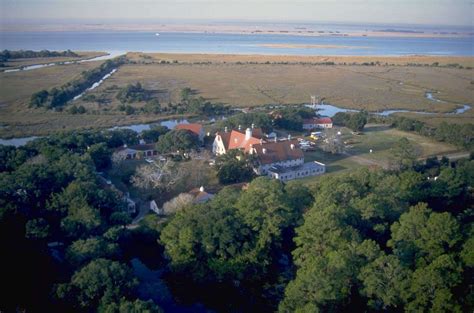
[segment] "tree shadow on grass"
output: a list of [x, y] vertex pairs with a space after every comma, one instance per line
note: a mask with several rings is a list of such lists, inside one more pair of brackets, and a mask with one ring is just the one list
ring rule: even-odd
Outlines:
[[375, 125], [371, 126], [366, 126], [363, 131], [364, 132], [375, 132], [388, 130], [392, 128], [390, 125]]
[[347, 169], [346, 167], [339, 165], [330, 165], [326, 167], [326, 172], [329, 173], [333, 173], [341, 171]]

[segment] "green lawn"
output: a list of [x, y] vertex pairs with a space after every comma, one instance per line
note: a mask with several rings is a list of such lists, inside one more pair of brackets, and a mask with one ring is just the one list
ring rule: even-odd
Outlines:
[[[438, 142], [430, 138], [425, 137], [409, 132], [405, 132], [383, 125], [372, 125], [368, 124], [361, 135], [353, 135], [349, 129], [345, 128], [341, 128], [342, 136], [342, 140], [350, 143], [346, 151], [350, 155], [336, 155], [324, 152], [319, 148], [315, 151], [305, 152], [305, 162], [318, 161], [326, 164], [326, 170], [327, 174], [320, 176], [303, 178], [301, 181], [309, 184], [325, 177], [325, 176], [372, 165], [387, 166], [390, 161], [392, 149], [401, 138], [406, 137], [415, 147], [419, 154], [420, 158], [424, 158], [435, 155], [441, 155], [460, 151], [460, 149], [450, 144]], [[372, 153], [369, 152], [372, 148]]]
[[[376, 161], [385, 161], [389, 159], [391, 155], [391, 150], [401, 138], [405, 137], [412, 143], [419, 154], [419, 158], [425, 158], [430, 156], [450, 153], [460, 151], [460, 149], [453, 145], [436, 141], [430, 138], [426, 137], [410, 132], [406, 132], [402, 131], [382, 125], [367, 125], [362, 135], [352, 136], [353, 140], [357, 141], [352, 148], [347, 150], [351, 154], [355, 154]], [[374, 153], [369, 153], [371, 148]]]
[[325, 152], [319, 149], [315, 150], [317, 151], [305, 152], [305, 162], [317, 161], [326, 164], [326, 169], [327, 173], [331, 173], [346, 170], [350, 170], [360, 166], [360, 165], [355, 162], [348, 160], [348, 157], [344, 155], [338, 155]]

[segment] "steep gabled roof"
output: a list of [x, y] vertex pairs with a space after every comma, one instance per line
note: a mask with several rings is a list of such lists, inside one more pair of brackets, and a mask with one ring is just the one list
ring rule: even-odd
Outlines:
[[247, 152], [250, 150], [250, 146], [256, 144], [258, 144], [262, 141], [258, 138], [252, 137], [246, 139], [245, 133], [242, 133], [238, 131], [232, 130], [229, 141], [229, 145], [228, 148], [229, 150], [234, 149], [242, 149]]
[[178, 130], [186, 130], [190, 131], [199, 136], [200, 135], [203, 128], [202, 124], [194, 123], [190, 124], [180, 124], [176, 125], [175, 129]]
[[253, 128], [252, 131], [252, 137], [259, 139], [260, 139], [264, 138], [264, 134], [261, 128]]
[[228, 149], [230, 137], [231, 133], [227, 132], [219, 132], [215, 134], [217, 135], [215, 136], [220, 136], [226, 150]]
[[330, 124], [332, 123], [332, 119], [328, 117], [324, 117], [322, 118], [318, 118], [306, 119], [302, 122], [305, 124]]
[[270, 142], [253, 145], [253, 152], [257, 157], [258, 161], [262, 164], [269, 164], [283, 161], [300, 159], [304, 157], [303, 151], [299, 147], [297, 140], [286, 140], [288, 141]]
[[216, 135], [220, 136], [224, 144], [225, 150], [237, 149], [241, 149], [246, 152], [250, 152], [250, 146], [255, 144], [259, 144], [262, 142], [263, 134], [261, 128], [253, 128], [252, 131], [252, 136], [248, 139], [246, 139], [245, 133], [237, 130], [233, 130], [230, 132], [218, 132]]

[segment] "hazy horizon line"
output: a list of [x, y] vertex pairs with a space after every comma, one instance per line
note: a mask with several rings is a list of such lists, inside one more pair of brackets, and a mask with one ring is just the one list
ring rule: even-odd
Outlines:
[[196, 22], [227, 23], [264, 23], [287, 24], [332, 24], [362, 26], [385, 26], [389, 25], [398, 26], [420, 26], [443, 27], [458, 27], [474, 29], [473, 24], [443, 24], [421, 23], [407, 23], [401, 22], [397, 23], [389, 22], [388, 23], [376, 22], [345, 21], [337, 20], [325, 20], [317, 21], [305, 19], [297, 20], [287, 20], [267, 18], [225, 18], [221, 19], [209, 18], [130, 18], [126, 17], [122, 18], [118, 17], [90, 18], [20, 18], [11, 18], [7, 17], [2, 19], [1, 24], [19, 24], [28, 22], [57, 23], [63, 23], [68, 24], [80, 22], [96, 22], [100, 21], [109, 22], [118, 22], [122, 21], [127, 22], [136, 22], [140, 21], [144, 23], [153, 21], [157, 23], [168, 22], [168, 23], [179, 22], [184, 24]]

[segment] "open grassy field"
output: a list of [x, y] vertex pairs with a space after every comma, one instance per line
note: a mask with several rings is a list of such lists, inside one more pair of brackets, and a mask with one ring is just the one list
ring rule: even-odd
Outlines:
[[[362, 135], [351, 135], [349, 129], [343, 129], [344, 136], [355, 142], [352, 148], [348, 150], [348, 154], [360, 156], [375, 162], [384, 162], [391, 157], [391, 149], [395, 146], [399, 139], [405, 137], [412, 143], [421, 159], [424, 159], [431, 156], [452, 153], [460, 149], [447, 143], [442, 143], [434, 140], [414, 133], [402, 131], [383, 125], [369, 125], [365, 127]], [[369, 152], [372, 148], [372, 153]]]
[[[319, 149], [309, 152], [305, 152], [305, 160], [306, 162], [315, 160], [326, 164], [327, 174], [332, 175], [362, 167], [370, 166], [375, 167], [388, 167], [392, 153], [392, 149], [401, 138], [405, 137], [412, 143], [419, 155], [420, 159], [425, 159], [432, 156], [447, 155], [461, 151], [460, 149], [447, 143], [441, 143], [432, 139], [408, 132], [401, 131], [384, 125], [367, 124], [362, 135], [352, 135], [350, 130], [343, 128], [341, 129], [342, 135], [344, 141], [350, 140], [354, 143], [347, 150], [345, 154], [336, 155], [324, 152]], [[300, 181], [309, 184], [325, 176], [306, 177]], [[373, 152], [369, 153], [372, 148]]]
[[[27, 104], [32, 93], [41, 90], [59, 86], [79, 76], [82, 71], [98, 66], [100, 62], [92, 62], [50, 67], [29, 71], [10, 73], [0, 73], [0, 126], [0, 136], [40, 135], [63, 129], [83, 129], [149, 122], [171, 117], [145, 114], [127, 115], [117, 109], [119, 102], [115, 97], [119, 88], [131, 83], [139, 82], [164, 104], [179, 101], [181, 88], [191, 87], [195, 94], [216, 102], [221, 102], [238, 107], [255, 107], [267, 104], [296, 104], [309, 102], [310, 94], [324, 97], [325, 101], [340, 107], [373, 111], [392, 109], [420, 110], [441, 113], [437, 115], [406, 114], [434, 124], [444, 121], [470, 123], [474, 122], [474, 109], [460, 115], [449, 115], [445, 114], [474, 99], [474, 69], [418, 66], [404, 66], [408, 63], [430, 64], [436, 62], [443, 64], [459, 63], [465, 66], [472, 65], [474, 58], [438, 57], [322, 57], [235, 55], [155, 54], [128, 53], [132, 63], [123, 66], [99, 87], [88, 93], [107, 98], [107, 104], [101, 105], [79, 99], [75, 103], [86, 107], [88, 114], [78, 115], [28, 108]], [[444, 102], [437, 102], [424, 97], [427, 91], [437, 92], [434, 96]], [[360, 64], [366, 62], [380, 62], [380, 66], [347, 65], [355, 62]], [[341, 65], [314, 65], [321, 62], [334, 62]], [[131, 103], [139, 108], [144, 103]]]
[[3, 62], [5, 66], [4, 68], [1, 68], [1, 70], [6, 70], [20, 68], [25, 66], [43, 64], [56, 63], [70, 61], [77, 61], [89, 59], [105, 55], [107, 54], [103, 52], [76, 52], [80, 57], [55, 57], [33, 58], [29, 58], [13, 59], [6, 61], [8, 62]]

